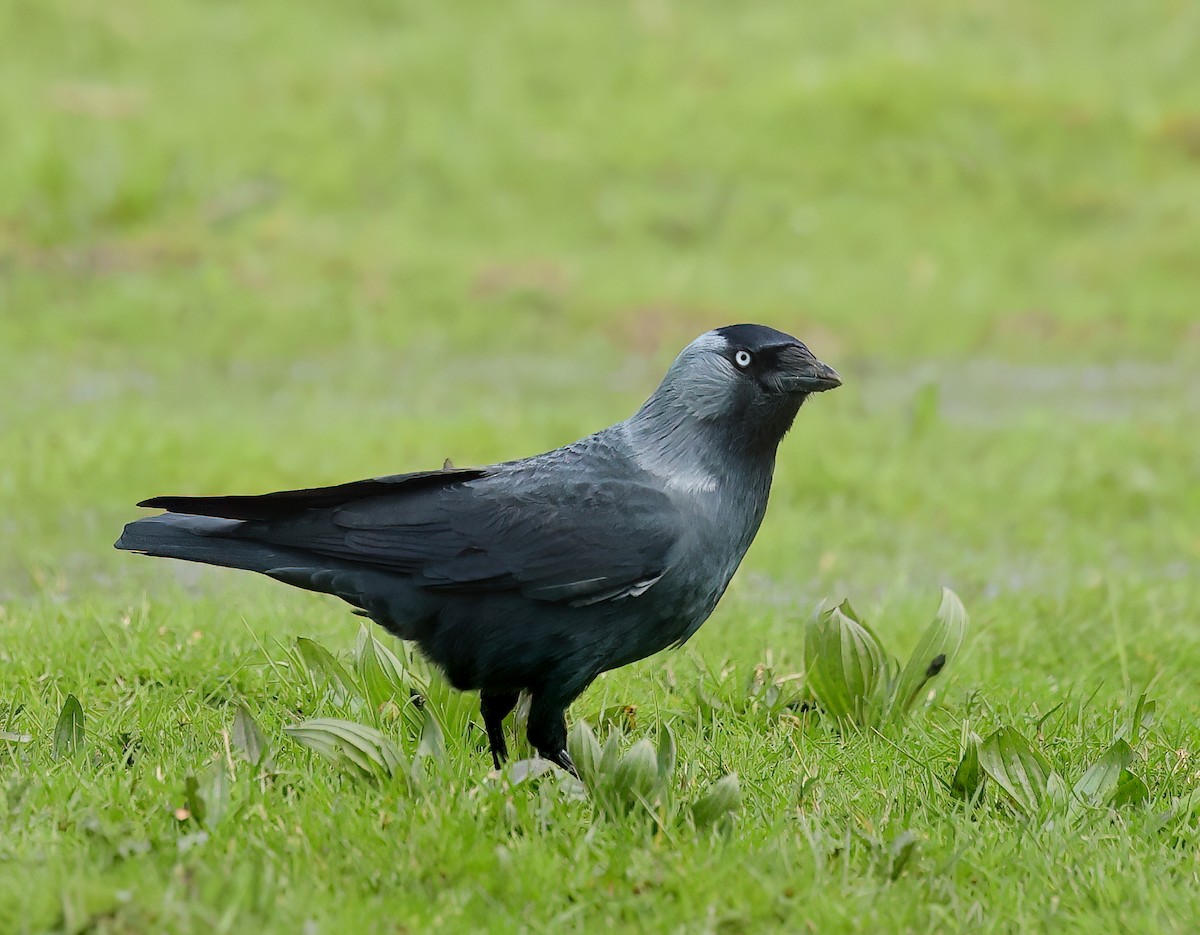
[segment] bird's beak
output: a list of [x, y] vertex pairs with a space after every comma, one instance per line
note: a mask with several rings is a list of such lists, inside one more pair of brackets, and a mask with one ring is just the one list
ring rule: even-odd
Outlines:
[[794, 345], [784, 348], [780, 355], [779, 362], [782, 374], [781, 380], [784, 391], [791, 393], [811, 393], [827, 391], [839, 387], [841, 383], [840, 376], [833, 368], [817, 359], [804, 346]]

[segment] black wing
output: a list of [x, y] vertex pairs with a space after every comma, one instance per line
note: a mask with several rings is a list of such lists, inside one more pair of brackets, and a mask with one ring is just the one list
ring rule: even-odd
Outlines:
[[176, 513], [244, 520], [265, 521], [283, 520], [294, 517], [301, 511], [335, 507], [351, 502], [445, 486], [487, 476], [487, 470], [447, 468], [439, 471], [419, 472], [368, 479], [325, 487], [274, 492], [260, 495], [195, 497], [185, 496], [159, 496], [139, 502], [137, 506], [162, 509]]
[[[248, 522], [239, 535], [404, 574], [422, 588], [461, 592], [516, 590], [533, 599], [583, 604], [638, 595], [654, 584], [667, 569], [670, 551], [679, 538], [679, 519], [672, 501], [663, 492], [636, 482], [615, 480], [563, 482], [560, 475], [536, 483], [527, 475], [518, 478], [485, 476], [437, 485], [425, 481], [385, 495], [357, 496], [355, 485], [345, 485], [353, 499], [330, 508], [308, 508], [285, 517]], [[262, 509], [238, 506], [242, 515], [263, 514]], [[311, 494], [298, 503], [321, 502], [326, 494], [319, 491], [315, 502]]]

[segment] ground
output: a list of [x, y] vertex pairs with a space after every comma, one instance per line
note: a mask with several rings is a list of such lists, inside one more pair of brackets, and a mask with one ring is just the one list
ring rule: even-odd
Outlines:
[[[0, 873], [3, 931], [353, 931], [637, 929], [679, 931], [1188, 931], [1200, 912], [1197, 812], [1200, 639], [1200, 311], [1200, 12], [1189, 3], [757, 3], [742, 11], [717, 3], [312, 4], [20, 0], [0, 8]], [[318, 715], [376, 724], [410, 756], [418, 751], [408, 693], [380, 706], [328, 690], [303, 667], [296, 637], [313, 638], [350, 666], [359, 626], [340, 604], [249, 576], [117, 554], [110, 545], [146, 495], [262, 491], [456, 463], [480, 464], [552, 448], [631, 413], [681, 346], [704, 329], [755, 320], [798, 334], [844, 375], [845, 386], [806, 405], [784, 445], [765, 526], [719, 610], [686, 647], [604, 676], [571, 709], [603, 736], [621, 725], [626, 746], [671, 727], [679, 750], [670, 811], [614, 818], [549, 775], [515, 784], [492, 777], [471, 699], [424, 685], [446, 751], [418, 759], [416, 781], [364, 779], [292, 742], [283, 728]], [[906, 656], [937, 608], [941, 585], [959, 593], [971, 617], [963, 647], [905, 723], [879, 731], [840, 730], [801, 700], [805, 625], [820, 601], [849, 598], [892, 652]], [[1026, 813], [989, 787], [973, 805], [949, 789], [966, 737], [1015, 728], [1069, 787], [1121, 736], [1147, 794], [1120, 806], [1047, 800]], [[685, 804], [724, 773], [738, 774], [743, 804], [733, 825], [696, 829]], [[233, 728], [240, 709], [261, 726], [271, 761], [251, 765]], [[430, 674], [389, 641], [420, 683]], [[83, 720], [59, 717], [74, 695]]]

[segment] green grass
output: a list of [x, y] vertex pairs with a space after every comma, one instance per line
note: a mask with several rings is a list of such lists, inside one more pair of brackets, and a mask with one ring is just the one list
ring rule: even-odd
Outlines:
[[[745, 13], [717, 3], [320, 4], [13, 1], [0, 8], [0, 731], [0, 924], [0, 931], [356, 931], [634, 929], [681, 931], [1188, 931], [1200, 913], [1200, 831], [1190, 806], [1200, 783], [1200, 441], [1200, 85], [1197, 7], [1186, 3], [758, 3]], [[629, 414], [683, 343], [709, 327], [756, 319], [799, 334], [845, 375], [845, 387], [806, 406], [783, 448], [768, 521], [718, 612], [686, 647], [604, 676], [572, 708], [606, 736], [615, 717], [630, 745], [670, 724], [680, 757], [664, 813], [616, 817], [549, 777], [507, 787], [492, 780], [471, 697], [427, 689], [445, 729], [445, 756], [420, 758], [417, 782], [362, 780], [290, 741], [283, 729], [308, 717], [342, 717], [379, 726], [411, 757], [419, 744], [413, 717], [320, 690], [293, 656], [296, 637], [311, 637], [349, 662], [358, 627], [342, 605], [251, 577], [117, 554], [110, 545], [138, 499], [157, 493], [253, 492], [439, 465], [484, 463], [554, 447]], [[972, 616], [962, 650], [909, 721], [881, 733], [840, 732], [817, 712], [773, 703], [755, 684], [804, 672], [805, 627], [820, 600], [849, 598], [890, 650], [905, 659], [934, 613], [941, 584], [954, 588]], [[967, 735], [1019, 730], [1069, 787], [1137, 722], [1131, 770], [1147, 783], [1145, 804], [1087, 808], [1050, 796], [1028, 815], [990, 787], [974, 806], [948, 790]], [[712, 780], [737, 773], [743, 805], [732, 829], [696, 831], [687, 808]], [[229, 739], [240, 705], [263, 727], [273, 764], [255, 769]], [[83, 749], [54, 757], [56, 724], [68, 694], [83, 706]], [[1156, 702], [1152, 724], [1134, 717], [1142, 693]]]

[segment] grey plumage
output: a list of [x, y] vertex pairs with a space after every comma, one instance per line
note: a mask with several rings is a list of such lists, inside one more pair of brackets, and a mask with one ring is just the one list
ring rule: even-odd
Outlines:
[[653, 395], [631, 418], [558, 450], [478, 469], [456, 469], [391, 476], [330, 487], [243, 497], [158, 497], [139, 504], [169, 511], [128, 524], [116, 548], [255, 571], [291, 585], [340, 597], [404, 640], [413, 640], [459, 689], [480, 689], [483, 715], [496, 765], [507, 755], [501, 724], [523, 689], [532, 695], [527, 735], [538, 752], [569, 769], [563, 717], [566, 706], [599, 674], [686, 640], [711, 613], [758, 530], [767, 506], [777, 447], [807, 395], [838, 386], [839, 377], [794, 338], [764, 326], [736, 325], [704, 334], [682, 351]]

